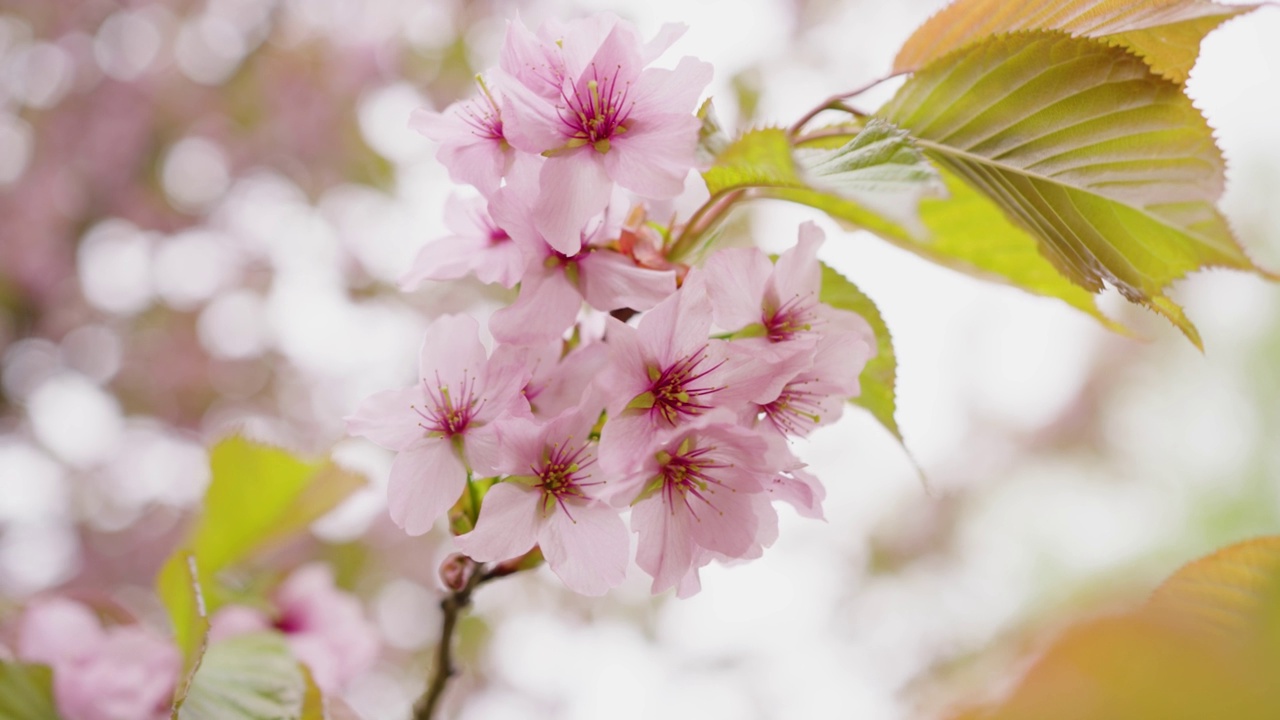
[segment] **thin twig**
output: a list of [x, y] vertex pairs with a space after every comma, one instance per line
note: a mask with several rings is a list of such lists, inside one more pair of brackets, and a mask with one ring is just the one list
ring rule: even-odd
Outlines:
[[858, 96], [884, 82], [905, 73], [905, 71], [890, 74], [874, 80], [851, 91], [830, 96], [803, 116], [789, 128], [788, 135], [794, 138], [804, 127], [808, 123], [822, 112], [829, 109], [842, 110], [856, 115], [861, 114], [856, 110], [842, 103], [846, 100]]
[[440, 604], [443, 614], [441, 634], [437, 647], [435, 661], [426, 690], [414, 707], [414, 720], [432, 720], [448, 682], [459, 671], [453, 664], [452, 650], [453, 638], [460, 615], [470, 604], [473, 591], [484, 582], [498, 576], [484, 571], [482, 567], [477, 565], [462, 587], [454, 591], [444, 598]]

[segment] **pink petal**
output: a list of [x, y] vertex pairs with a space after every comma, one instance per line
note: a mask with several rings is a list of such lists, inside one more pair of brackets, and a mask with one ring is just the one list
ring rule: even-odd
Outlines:
[[702, 547], [729, 557], [740, 557], [749, 551], [755, 541], [759, 524], [751, 493], [734, 492], [728, 488], [717, 488], [711, 485], [703, 494], [709, 504], [690, 498], [688, 507], [679, 504], [673, 511], [678, 515], [686, 512], [691, 516], [688, 522], [689, 532], [694, 542]]
[[403, 450], [422, 438], [425, 432], [421, 426], [422, 418], [414, 408], [422, 408], [425, 399], [419, 385], [407, 388], [379, 392], [362, 401], [355, 413], [345, 418], [349, 434], [365, 437], [384, 448], [398, 451]]
[[774, 499], [790, 503], [802, 517], [825, 520], [822, 505], [826, 492], [824, 487], [815, 475], [803, 470], [794, 470], [788, 475], [776, 475], [768, 491]]
[[500, 342], [518, 345], [535, 345], [558, 339], [572, 326], [582, 306], [582, 295], [569, 282], [562, 270], [554, 270], [541, 275], [531, 275], [522, 283], [519, 295], [514, 303], [495, 312], [490, 318], [489, 329], [494, 338]]
[[795, 297], [811, 296], [816, 299], [821, 289], [821, 268], [816, 255], [825, 238], [823, 231], [811, 220], [800, 225], [797, 243], [780, 256], [775, 266], [774, 275], [774, 286], [778, 298], [783, 301]]
[[626, 528], [617, 511], [599, 503], [571, 505], [569, 514], [559, 508], [554, 508], [538, 535], [538, 542], [551, 569], [571, 590], [586, 595], [601, 596], [624, 579], [629, 555], [629, 540]]
[[637, 328], [641, 343], [652, 354], [652, 358], [662, 364], [668, 364], [690, 355], [707, 343], [711, 324], [711, 303], [706, 293], [704, 273], [691, 271], [681, 289], [648, 312], [641, 320]]
[[228, 605], [221, 608], [211, 616], [208, 638], [211, 643], [235, 636], [270, 630], [271, 626], [270, 620], [265, 613], [258, 609], [243, 605]]
[[629, 101], [634, 102], [637, 109], [645, 109], [648, 115], [687, 115], [692, 117], [701, 94], [713, 77], [714, 71], [711, 64], [691, 57], [683, 57], [674, 69], [649, 68], [643, 71], [629, 94]]
[[452, 392], [459, 393], [464, 382], [476, 378], [487, 360], [487, 353], [479, 338], [479, 324], [471, 315], [444, 315], [435, 320], [427, 329], [420, 355], [420, 377], [429, 387], [437, 390], [444, 387], [450, 387]]
[[572, 256], [581, 250], [583, 231], [588, 221], [607, 207], [612, 191], [612, 182], [599, 159], [599, 153], [588, 145], [560, 156], [548, 158], [543, 165], [540, 176], [542, 187], [539, 197], [534, 206], [534, 223], [548, 244], [563, 255]]
[[23, 615], [18, 634], [17, 655], [24, 660], [53, 665], [91, 653], [96, 645], [103, 640], [103, 632], [97, 616], [85, 605], [64, 598], [54, 597], [31, 602]]
[[445, 515], [461, 495], [466, 485], [466, 469], [456, 454], [450, 441], [435, 436], [422, 439], [397, 455], [392, 465], [388, 490], [388, 509], [393, 521], [409, 535], [420, 535], [429, 531], [437, 519]]
[[681, 582], [692, 567], [694, 552], [692, 538], [684, 516], [672, 513], [660, 498], [656, 496], [639, 503], [631, 510], [631, 529], [639, 534], [636, 562], [639, 567], [654, 578], [651, 590], [655, 594], [676, 586]]
[[756, 248], [729, 248], [718, 251], [708, 259], [704, 266], [708, 292], [712, 305], [715, 324], [726, 331], [734, 332], [750, 325], [762, 322], [764, 296], [767, 283], [774, 270], [773, 265], [765, 254]]
[[606, 312], [621, 308], [630, 308], [642, 311], [650, 309], [676, 291], [675, 273], [671, 271], [659, 271], [638, 267], [629, 257], [609, 250], [597, 250], [589, 254], [579, 262], [582, 295], [593, 308]]
[[529, 551], [536, 543], [541, 511], [542, 492], [511, 482], [503, 482], [492, 486], [485, 495], [475, 529], [464, 535], [455, 538], [455, 544], [462, 552], [479, 562], [494, 562], [518, 557]]

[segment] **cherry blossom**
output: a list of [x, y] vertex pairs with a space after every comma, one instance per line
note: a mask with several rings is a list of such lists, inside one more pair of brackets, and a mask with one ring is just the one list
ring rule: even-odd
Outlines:
[[491, 488], [486, 495], [474, 531], [456, 538], [457, 547], [474, 559], [483, 562], [504, 560], [522, 555], [538, 544], [551, 569], [571, 590], [588, 595], [600, 595], [623, 580], [630, 550], [626, 528], [616, 509], [598, 499], [607, 481], [595, 471], [594, 443], [589, 439], [596, 415], [573, 409], [544, 424], [518, 418], [501, 424], [498, 431], [503, 448], [496, 468], [510, 477]]
[[59, 714], [66, 720], [161, 720], [170, 716], [170, 703], [181, 666], [181, 657], [174, 644], [142, 625], [121, 625], [104, 628], [91, 610], [82, 604], [62, 598], [50, 598], [34, 602], [26, 609], [19, 632], [18, 654], [21, 659], [49, 665], [53, 672], [53, 690]]
[[348, 420], [348, 431], [398, 452], [391, 469], [388, 506], [392, 519], [410, 535], [424, 534], [452, 506], [464, 490], [470, 470], [489, 474], [496, 440], [488, 424], [507, 413], [528, 415], [530, 409], [521, 391], [527, 380], [528, 369], [508, 355], [500, 362], [491, 361], [479, 338], [478, 322], [470, 316], [443, 316], [429, 326], [420, 357], [420, 382], [404, 389], [380, 392], [366, 399]]
[[512, 150], [505, 136], [500, 92], [478, 77], [479, 96], [454, 103], [440, 113], [418, 108], [410, 116], [410, 127], [440, 144], [437, 157], [455, 181], [472, 185], [482, 193], [489, 194], [496, 190], [512, 159]]
[[693, 114], [700, 94], [711, 78], [711, 65], [685, 56], [672, 70], [646, 67], [684, 31], [682, 27], [668, 24], [653, 42], [644, 44], [635, 28], [613, 16], [603, 15], [542, 31], [536, 38], [519, 22], [510, 23], [501, 63], [507, 94], [504, 135], [518, 150], [547, 157], [540, 169], [541, 190], [534, 201], [536, 225], [554, 248], [571, 255], [580, 228], [607, 205], [614, 182], [645, 197], [670, 198], [680, 193], [694, 162], [699, 121]]
[[411, 269], [399, 279], [403, 290], [412, 290], [425, 280], [453, 280], [473, 273], [481, 282], [501, 284], [505, 287], [514, 287], [520, 280], [525, 263], [524, 256], [505, 229], [499, 227], [489, 215], [486, 201], [482, 198], [459, 199], [455, 196], [445, 205], [444, 216], [445, 224], [453, 234], [427, 244], [417, 255]]
[[275, 630], [282, 633], [295, 657], [307, 665], [318, 687], [327, 693], [338, 693], [354, 678], [370, 668], [377, 657], [380, 643], [377, 629], [367, 620], [358, 599], [335, 586], [332, 569], [323, 563], [312, 563], [296, 569], [275, 591], [271, 597], [278, 612], [273, 616], [255, 608], [239, 605], [230, 605], [222, 608], [211, 617], [210, 642], [245, 633]]

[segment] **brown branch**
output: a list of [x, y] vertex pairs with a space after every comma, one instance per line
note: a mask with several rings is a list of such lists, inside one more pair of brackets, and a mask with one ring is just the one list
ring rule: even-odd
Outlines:
[[436, 650], [435, 662], [425, 691], [414, 707], [414, 720], [432, 720], [448, 682], [458, 671], [453, 662], [452, 652], [453, 640], [459, 618], [463, 611], [470, 605], [472, 593], [479, 585], [495, 576], [484, 572], [481, 566], [475, 565], [462, 587], [453, 591], [439, 603], [443, 614], [441, 633]]

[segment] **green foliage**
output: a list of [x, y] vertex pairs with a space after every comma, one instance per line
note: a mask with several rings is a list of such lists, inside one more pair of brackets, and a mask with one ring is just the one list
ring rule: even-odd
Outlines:
[[784, 130], [777, 128], [763, 128], [748, 131], [719, 151], [715, 157], [715, 164], [702, 175], [712, 196], [736, 189], [761, 188], [805, 188], [805, 184], [801, 179], [791, 151], [791, 144]]
[[837, 271], [823, 264], [820, 301], [833, 307], [855, 312], [866, 320], [876, 335], [877, 353], [865, 366], [859, 377], [861, 389], [860, 395], [850, 401], [867, 410], [902, 443], [903, 438], [896, 420], [895, 386], [897, 365], [891, 335], [877, 307], [861, 290]]
[[177, 715], [177, 720], [302, 720], [306, 685], [304, 672], [281, 636], [275, 633], [255, 633], [225, 639], [210, 647], [193, 679], [190, 690]]
[[1199, 336], [1180, 308], [1163, 294], [1168, 285], [1191, 271], [1208, 266], [1254, 269], [1214, 205], [1223, 187], [1223, 161], [1207, 124], [1177, 84], [1152, 73], [1141, 59], [1104, 41], [1073, 37], [1061, 32], [1035, 31], [995, 37], [929, 64], [905, 84], [880, 114], [907, 129], [931, 159], [994, 201], [999, 208], [1038, 241], [1040, 251], [1068, 279], [1094, 293], [1111, 283], [1129, 300], [1147, 305], [1173, 322], [1198, 346]]
[[1201, 41], [1210, 32], [1228, 19], [1255, 9], [1257, 5], [1224, 6], [1207, 0], [1151, 0], [1139, 3], [1131, 0], [1024, 0], [1012, 3], [1005, 0], [957, 0], [932, 17], [907, 40], [894, 62], [895, 72], [915, 71], [951, 52], [993, 35], [1020, 30], [1059, 30], [1078, 36], [1097, 38], [1132, 51], [1146, 61], [1154, 72], [1177, 83], [1184, 83], [1197, 58]]
[[50, 668], [44, 666], [0, 661], [0, 718], [7, 720], [61, 720], [54, 704], [52, 692], [52, 674]]
[[846, 219], [860, 225], [877, 224], [857, 213], [842, 208], [852, 205], [886, 220], [917, 238], [924, 230], [919, 218], [918, 205], [924, 197], [943, 197], [945, 191], [936, 169], [928, 163], [905, 132], [884, 120], [872, 118], [861, 131], [844, 144], [834, 149], [817, 149], [799, 148], [795, 152], [810, 191], [793, 197], [807, 204], [837, 212], [837, 217], [848, 215]]
[[[326, 461], [306, 462], [281, 449], [258, 444], [240, 437], [233, 437], [219, 443], [211, 451], [212, 480], [205, 497], [203, 512], [197, 519], [187, 542], [169, 558], [157, 581], [158, 590], [172, 618], [176, 640], [188, 659], [197, 653], [202, 634], [192, 594], [202, 588], [210, 614], [221, 603], [216, 574], [244, 560], [265, 547], [298, 534], [363, 484], [363, 479]], [[188, 568], [193, 560], [196, 570], [195, 584]]]

